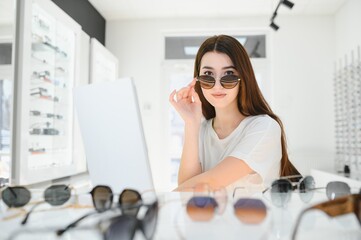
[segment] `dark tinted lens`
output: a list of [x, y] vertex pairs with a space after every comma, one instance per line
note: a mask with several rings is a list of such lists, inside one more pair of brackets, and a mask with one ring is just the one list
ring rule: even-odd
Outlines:
[[220, 81], [222, 86], [223, 87], [227, 89], [231, 89], [235, 87], [238, 83], [238, 81], [239, 77], [235, 75], [226, 75], [222, 77]]
[[315, 182], [313, 177], [312, 176], [308, 176], [299, 182], [299, 191], [301, 200], [305, 202], [309, 202], [312, 198], [314, 193], [315, 186]]
[[272, 183], [271, 192], [271, 197], [272, 201], [275, 206], [282, 207], [286, 205], [289, 201], [291, 196], [292, 190], [292, 185], [290, 181], [286, 179], [278, 179], [280, 180], [276, 180]]
[[65, 185], [53, 185], [46, 189], [44, 193], [44, 200], [51, 205], [56, 206], [62, 205], [63, 204], [70, 199], [71, 193], [71, 191], [69, 187]]
[[2, 198], [5, 204], [9, 207], [20, 207], [24, 206], [30, 201], [31, 195], [30, 191], [27, 189], [23, 187], [7, 187], [2, 193]]
[[139, 205], [138, 207], [131, 207], [133, 206], [139, 204], [141, 200], [141, 196], [138, 192], [134, 190], [126, 189], [121, 194], [119, 198], [119, 203], [121, 207], [124, 214], [129, 214], [135, 216], [137, 215], [139, 209]]
[[216, 209], [218, 205], [213, 197], [204, 197], [198, 196], [200, 197], [194, 197], [189, 200], [187, 204], [187, 212], [189, 216], [192, 220], [199, 221], [207, 221], [214, 217], [215, 208]]
[[122, 192], [119, 199], [119, 203], [122, 204], [134, 204], [138, 203], [141, 199], [141, 196], [137, 191], [128, 189]]
[[265, 218], [267, 214], [266, 206], [265, 205], [261, 200], [257, 199], [243, 198], [244, 199], [239, 199], [234, 205], [234, 209], [236, 217], [242, 222], [244, 223], [251, 224], [257, 224], [262, 222]]
[[200, 86], [205, 89], [211, 89], [215, 84], [215, 79], [211, 76], [206, 75], [202, 75], [198, 77], [199, 83], [200, 81]]
[[148, 239], [152, 239], [153, 236], [156, 228], [157, 223], [158, 209], [158, 203], [156, 202], [150, 206], [149, 207], [142, 221], [142, 226], [143, 232], [147, 240]]
[[111, 223], [107, 229], [104, 234], [104, 239], [109, 240], [117, 240], [121, 239], [128, 240], [132, 240], [137, 226], [137, 219], [131, 216], [126, 215], [122, 215], [113, 218], [109, 220]]
[[102, 212], [109, 209], [111, 207], [113, 200], [113, 196], [112, 191], [109, 187], [105, 186], [97, 186], [91, 191], [94, 206], [97, 211]]
[[351, 191], [349, 185], [343, 182], [335, 181], [331, 182], [329, 182], [326, 187], [326, 194], [329, 199], [334, 199], [341, 196], [348, 195], [352, 192]]

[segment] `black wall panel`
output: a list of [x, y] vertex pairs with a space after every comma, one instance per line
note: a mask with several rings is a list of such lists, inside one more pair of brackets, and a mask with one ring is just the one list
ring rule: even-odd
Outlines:
[[87, 33], [90, 37], [94, 37], [101, 43], [105, 46], [105, 33], [106, 21], [103, 17], [91, 4], [88, 0], [51, 0], [82, 26], [83, 31]]

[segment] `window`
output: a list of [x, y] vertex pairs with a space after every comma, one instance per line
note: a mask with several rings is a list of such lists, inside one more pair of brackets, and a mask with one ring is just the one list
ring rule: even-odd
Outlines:
[[[172, 59], [194, 59], [199, 48], [202, 43], [209, 36], [194, 36], [196, 37], [190, 36], [192, 37], [165, 37], [165, 59], [169, 60]], [[239, 40], [239, 41], [245, 48], [248, 54], [252, 58], [266, 58], [266, 35], [235, 35], [234, 37]]]

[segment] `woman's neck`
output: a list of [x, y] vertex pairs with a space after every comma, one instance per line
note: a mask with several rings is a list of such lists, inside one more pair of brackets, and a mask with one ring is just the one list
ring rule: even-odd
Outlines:
[[229, 135], [240, 123], [245, 117], [245, 116], [240, 113], [237, 106], [232, 108], [231, 107], [227, 108], [220, 109], [216, 109], [216, 115], [213, 121], [213, 127], [217, 134], [220, 138], [223, 138]]

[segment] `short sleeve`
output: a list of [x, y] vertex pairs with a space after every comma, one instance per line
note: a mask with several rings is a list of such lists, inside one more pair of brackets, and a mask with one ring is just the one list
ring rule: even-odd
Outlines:
[[279, 165], [282, 156], [281, 137], [281, 129], [279, 125], [275, 120], [268, 116], [257, 118], [246, 127], [244, 136], [238, 142], [233, 150], [229, 155], [244, 161], [251, 168], [260, 175], [265, 180], [270, 173], [275, 171], [274, 167]]

